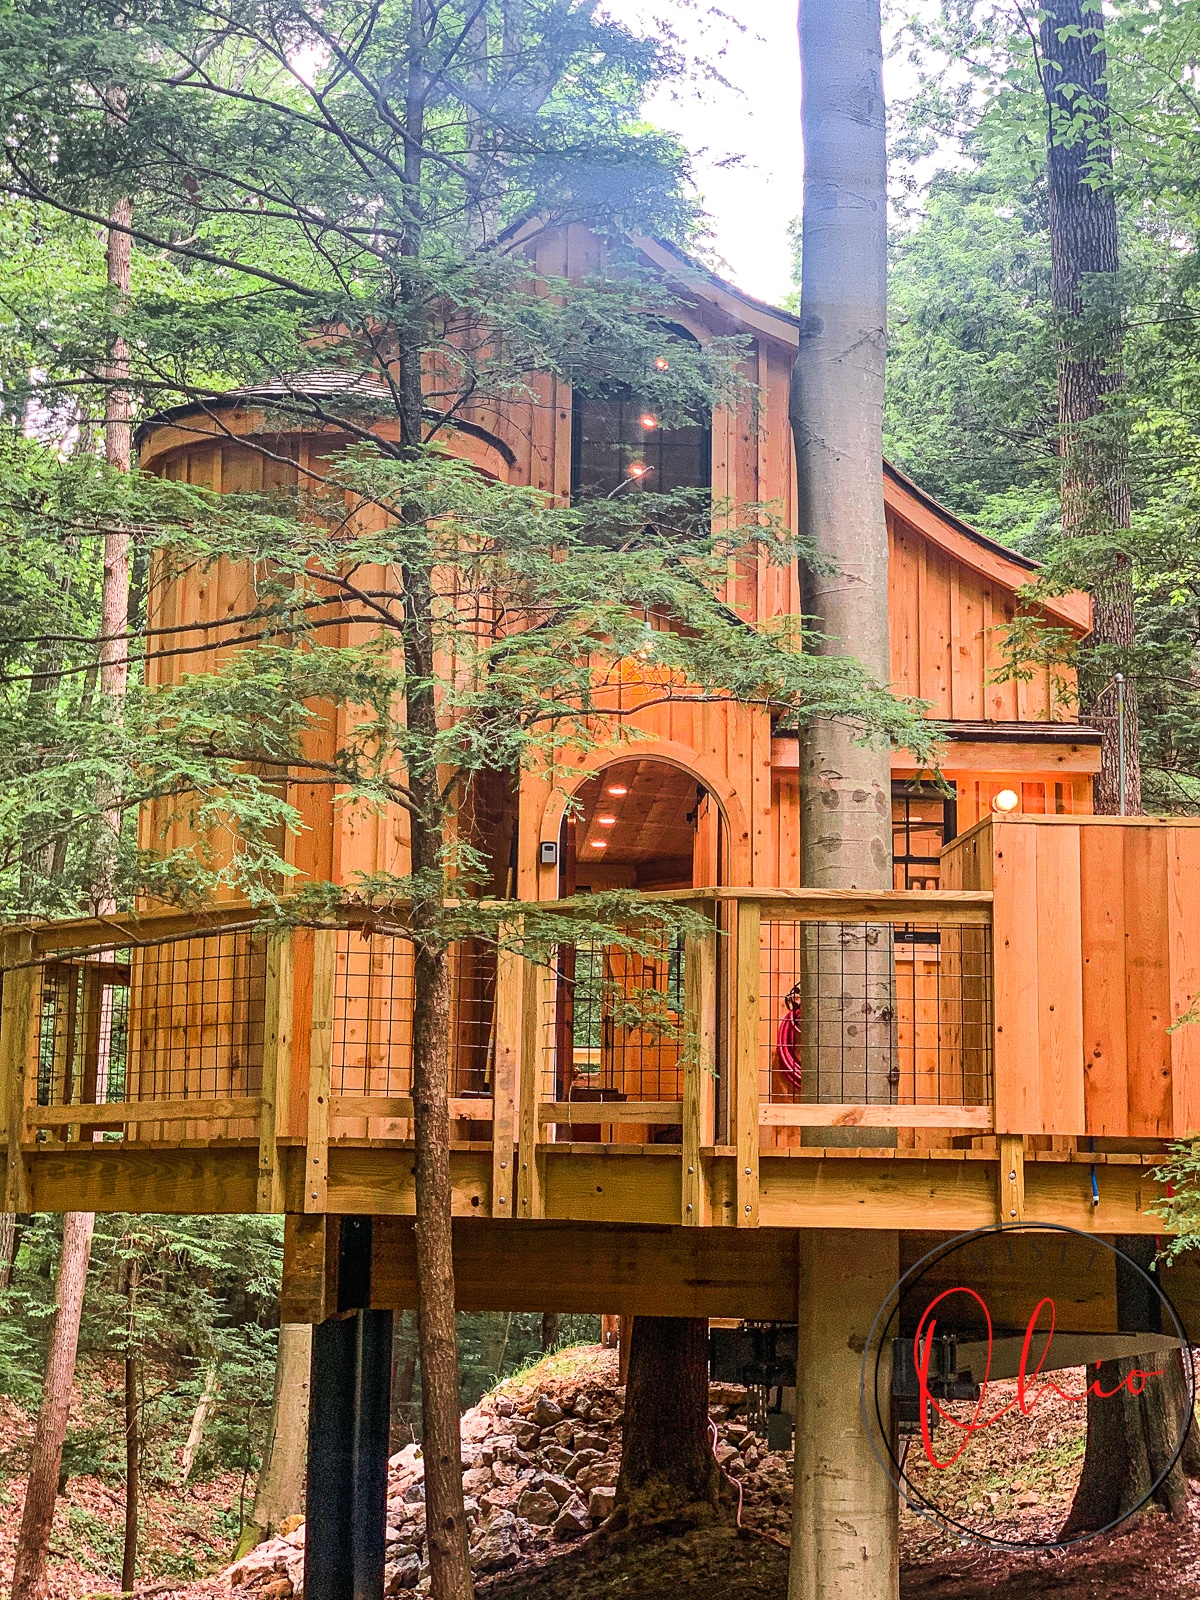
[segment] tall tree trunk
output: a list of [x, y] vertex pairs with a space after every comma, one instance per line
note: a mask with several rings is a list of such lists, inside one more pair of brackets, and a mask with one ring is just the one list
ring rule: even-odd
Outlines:
[[68, 1213], [64, 1219], [63, 1241], [56, 1288], [57, 1310], [49, 1340], [42, 1397], [30, 1455], [28, 1482], [14, 1560], [11, 1600], [43, 1600], [47, 1593], [46, 1567], [70, 1403], [83, 1300], [95, 1217], [87, 1213]]
[[139, 1521], [140, 1462], [139, 1399], [140, 1363], [136, 1355], [131, 1352], [126, 1355], [124, 1366], [124, 1396], [126, 1471], [125, 1520], [121, 1587], [124, 1593], [131, 1593], [135, 1586]]
[[[886, 321], [886, 160], [879, 0], [803, 0], [800, 10], [804, 176], [801, 323], [790, 405], [798, 474], [799, 530], [823, 560], [802, 572], [805, 615], [817, 635], [810, 647], [820, 653], [854, 655], [882, 685], [891, 680], [888, 614], [888, 544], [881, 475]], [[834, 1103], [888, 1103], [893, 1095], [894, 968], [891, 929], [810, 924], [802, 948], [802, 1027], [803, 1097]], [[891, 888], [891, 753], [877, 741], [863, 746], [845, 721], [820, 720], [803, 727], [800, 738], [801, 883], [808, 887], [877, 890]], [[895, 1143], [891, 1130], [819, 1132], [804, 1137], [824, 1143]]]
[[16, 1213], [8, 1212], [0, 1212], [0, 1290], [7, 1289], [10, 1285], [19, 1242], [19, 1233]]
[[[804, 161], [800, 328], [790, 405], [798, 475], [799, 530], [823, 560], [803, 573], [804, 609], [820, 653], [853, 655], [881, 685], [892, 681], [888, 613], [888, 538], [881, 477], [887, 298], [887, 175], [880, 0], [801, 0], [799, 11]], [[807, 1600], [890, 1600], [898, 1592], [898, 1507], [887, 1477], [846, 1447], [841, 1430], [859, 1428], [853, 1362], [818, 1375], [805, 1365], [824, 1356], [801, 1345], [798, 1356], [797, 1402], [806, 1384], [825, 1382], [830, 1397], [824, 1405], [838, 1426], [797, 1425], [789, 1593]], [[801, 949], [803, 1016], [801, 1040], [805, 1099], [888, 1103], [893, 1095], [895, 1006], [893, 939], [888, 924], [809, 925]], [[852, 726], [821, 720], [802, 729], [800, 749], [801, 883], [816, 888], [883, 890], [892, 888], [890, 751], [879, 744], [859, 745]], [[895, 1143], [895, 1132], [820, 1131], [812, 1136], [821, 1143]]]
[[558, 1348], [561, 1322], [561, 1316], [557, 1313], [548, 1312], [542, 1314], [540, 1334], [540, 1346], [543, 1354], [551, 1353]]
[[[822, 571], [803, 571], [804, 610], [819, 635], [810, 648], [820, 653], [855, 655], [883, 685], [891, 680], [888, 616], [888, 545], [881, 476], [886, 322], [886, 163], [879, 0], [803, 0], [800, 9], [804, 183], [799, 350], [793, 373], [790, 409], [797, 461], [799, 532], [824, 558]], [[801, 734], [801, 873], [804, 886], [877, 890], [891, 887], [891, 759], [886, 747], [858, 745], [853, 728], [831, 720], [812, 723]]]
[[262, 1469], [258, 1479], [251, 1522], [258, 1540], [275, 1535], [284, 1519], [301, 1511], [304, 1494], [311, 1360], [312, 1328], [305, 1324], [284, 1324], [280, 1326], [271, 1416]]
[[612, 1529], [643, 1525], [688, 1526], [712, 1520], [717, 1514], [719, 1474], [708, 1436], [708, 1320], [638, 1316], [633, 1319], [623, 1427], [623, 1447]]
[[[1111, 537], [1130, 527], [1131, 509], [1127, 467], [1127, 427], [1118, 402], [1124, 387], [1123, 333], [1117, 276], [1120, 267], [1103, 15], [1098, 0], [1048, 0], [1041, 9], [1040, 70], [1048, 117], [1048, 176], [1053, 308], [1059, 333], [1059, 396], [1062, 524], [1066, 535]], [[1102, 762], [1094, 787], [1096, 811], [1108, 815], [1120, 810], [1122, 767], [1118, 738], [1118, 688], [1112, 681], [1115, 652], [1127, 651], [1134, 643], [1133, 582], [1129, 557], [1111, 557], [1093, 592], [1093, 629], [1087, 645], [1101, 652], [1098, 666], [1082, 665], [1080, 710], [1103, 731]], [[1125, 748], [1124, 775], [1125, 812], [1136, 815], [1141, 809], [1137, 684], [1126, 682], [1124, 700]]]

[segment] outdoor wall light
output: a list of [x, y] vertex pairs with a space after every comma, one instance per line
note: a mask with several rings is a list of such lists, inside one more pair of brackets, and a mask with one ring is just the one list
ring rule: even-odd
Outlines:
[[1020, 805], [1020, 795], [1012, 789], [1003, 789], [996, 794], [993, 801], [994, 808], [1003, 813], [1010, 813], [1018, 809]]
[[641, 416], [639, 420], [642, 428], [647, 431], [652, 431], [658, 427], [658, 420], [656, 416], [647, 412]]
[[669, 361], [664, 357], [660, 356], [654, 360], [654, 367], [657, 372], [666, 372], [669, 368]]

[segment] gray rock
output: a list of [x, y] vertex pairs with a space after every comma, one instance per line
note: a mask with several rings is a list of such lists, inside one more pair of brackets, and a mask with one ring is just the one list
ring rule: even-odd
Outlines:
[[571, 1450], [558, 1445], [551, 1445], [544, 1448], [541, 1454], [546, 1461], [556, 1466], [565, 1467], [573, 1458], [574, 1454]]
[[402, 1592], [414, 1589], [420, 1576], [421, 1562], [415, 1554], [411, 1554], [398, 1561], [390, 1562], [384, 1567], [385, 1596], [394, 1596]]
[[515, 1435], [518, 1445], [522, 1450], [531, 1451], [535, 1450], [540, 1442], [541, 1430], [536, 1424], [526, 1421], [516, 1423], [515, 1430]]
[[541, 1487], [556, 1500], [557, 1504], [561, 1505], [567, 1502], [575, 1491], [570, 1482], [563, 1478], [548, 1474], [543, 1477]]
[[480, 1466], [469, 1470], [463, 1477], [463, 1483], [464, 1493], [476, 1497], [494, 1484], [495, 1480], [491, 1467]]
[[403, 1496], [404, 1502], [423, 1504], [425, 1497], [425, 1491], [424, 1480], [412, 1483], [404, 1492]]
[[596, 1487], [591, 1490], [588, 1501], [588, 1515], [594, 1521], [604, 1521], [612, 1514], [615, 1503], [615, 1487]]
[[517, 1440], [514, 1433], [503, 1433], [493, 1437], [490, 1443], [494, 1459], [505, 1461], [513, 1461], [517, 1452]]
[[554, 1523], [560, 1508], [560, 1500], [545, 1488], [535, 1489], [524, 1490], [517, 1503], [517, 1514], [535, 1526], [549, 1526]]
[[502, 1571], [515, 1566], [520, 1558], [520, 1550], [514, 1527], [501, 1526], [489, 1528], [473, 1547], [470, 1553], [470, 1560], [473, 1570], [485, 1573]]
[[568, 1539], [576, 1537], [591, 1530], [587, 1506], [579, 1497], [573, 1496], [561, 1509], [553, 1524], [553, 1534], [556, 1539]]
[[531, 1414], [531, 1420], [540, 1427], [552, 1427], [563, 1420], [563, 1410], [548, 1396], [544, 1394], [538, 1396]]
[[569, 1479], [575, 1479], [580, 1471], [598, 1461], [603, 1459], [603, 1452], [584, 1449], [576, 1452], [564, 1466], [563, 1476]]
[[582, 1494], [598, 1487], [612, 1487], [616, 1485], [619, 1474], [619, 1462], [614, 1458], [605, 1458], [580, 1470], [575, 1479], [575, 1489]]
[[516, 1408], [515, 1404], [512, 1399], [505, 1397], [501, 1397], [496, 1400], [495, 1407], [497, 1415], [501, 1417], [508, 1418], [514, 1415]]
[[602, 1454], [606, 1453], [608, 1446], [608, 1440], [603, 1434], [592, 1432], [577, 1432], [574, 1439], [574, 1447], [577, 1451], [587, 1449], [596, 1450]]

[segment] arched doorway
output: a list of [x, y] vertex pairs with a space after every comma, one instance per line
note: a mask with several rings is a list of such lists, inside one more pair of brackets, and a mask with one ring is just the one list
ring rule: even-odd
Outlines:
[[[681, 1030], [684, 998], [684, 953], [682, 937], [664, 932], [659, 949], [635, 954], [596, 940], [560, 948], [555, 1013], [555, 1100], [599, 1107], [630, 1102], [678, 1103], [682, 1097]], [[565, 897], [625, 888], [649, 892], [718, 886], [722, 879], [726, 850], [721, 809], [705, 785], [685, 769], [663, 760], [641, 756], [613, 762], [583, 782], [563, 819], [560, 838], [560, 894]], [[571, 1125], [570, 1139], [609, 1142], [679, 1142], [679, 1123], [597, 1122]]]

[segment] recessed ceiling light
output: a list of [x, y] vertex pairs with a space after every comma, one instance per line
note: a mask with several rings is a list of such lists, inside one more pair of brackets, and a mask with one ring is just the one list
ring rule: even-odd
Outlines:
[[616, 784], [608, 787], [606, 791], [610, 796], [619, 797], [623, 797], [629, 793], [627, 786]]
[[601, 815], [596, 818], [597, 823], [603, 827], [611, 827], [616, 824], [617, 818], [611, 815]]
[[648, 413], [643, 413], [639, 419], [641, 427], [647, 431], [652, 431], [658, 427], [658, 419], [654, 414]]
[[608, 841], [606, 840], [600, 839], [598, 840], [591, 841], [591, 848], [601, 850], [608, 848]]

